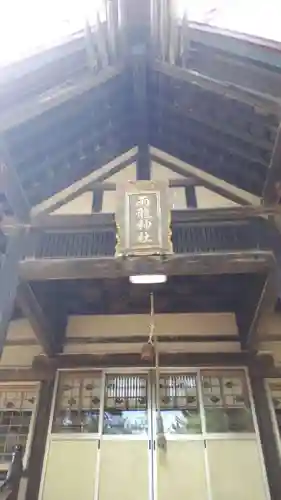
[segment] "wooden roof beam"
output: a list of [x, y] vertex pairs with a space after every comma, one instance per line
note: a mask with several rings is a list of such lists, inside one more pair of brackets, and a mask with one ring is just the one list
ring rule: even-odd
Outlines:
[[215, 192], [220, 195], [225, 197], [238, 204], [243, 205], [260, 205], [261, 201], [259, 197], [245, 191], [230, 184], [223, 180], [219, 179], [212, 175], [205, 172], [198, 168], [188, 164], [156, 148], [152, 147], [150, 149], [152, 160], [164, 166], [174, 172], [187, 177], [191, 176], [199, 182], [201, 186], [203, 186]]
[[1, 114], [0, 133], [5, 132], [21, 124], [55, 108], [87, 92], [104, 84], [121, 73], [123, 69], [122, 65], [118, 66], [109, 66], [95, 74], [89, 72], [78, 80], [77, 81], [69, 82], [64, 85], [50, 89], [50, 91], [42, 94], [22, 103], [14, 108], [9, 108], [9, 110]]
[[280, 201], [281, 195], [281, 122], [278, 128], [270, 164], [268, 171], [263, 193], [263, 204], [268, 205], [276, 204]]
[[84, 193], [85, 191], [90, 190], [94, 182], [101, 182], [134, 162], [136, 158], [136, 148], [133, 148], [119, 157], [113, 160], [107, 164], [99, 168], [80, 180], [44, 201], [31, 209], [31, 215], [34, 217], [52, 212], [67, 203], [71, 201], [79, 195]]
[[58, 331], [56, 333], [56, 327], [50, 322], [50, 318], [46, 316], [46, 315], [34, 294], [29, 284], [25, 282], [21, 282], [18, 288], [16, 301], [25, 317], [28, 319], [36, 337], [43, 350], [46, 355], [51, 356], [60, 351], [57, 339], [61, 338]]
[[109, 279], [126, 278], [133, 274], [155, 274], [178, 275], [219, 274], [250, 273], [267, 273], [269, 268], [273, 267], [274, 259], [271, 251], [248, 251], [225, 252], [216, 252], [200, 254], [196, 255], [192, 254], [177, 254], [167, 257], [164, 261], [157, 257], [141, 259], [133, 259], [124, 260], [113, 257], [91, 258], [85, 258], [81, 259], [73, 258], [47, 259], [27, 259], [20, 262], [20, 275], [23, 280], [32, 280], [37, 281], [59, 279], [90, 279], [111, 278]]
[[[181, 187], [186, 188], [198, 186], [202, 186], [203, 185], [202, 181], [194, 178], [195, 177], [189, 176], [191, 177], [181, 178], [169, 179], [168, 183], [170, 188], [177, 188]], [[117, 187], [116, 183], [108, 181], [104, 181], [106, 182], [95, 182], [90, 186], [94, 189], [106, 191], [115, 191]]]
[[197, 72], [183, 68], [160, 61], [151, 61], [150, 64], [151, 69], [172, 78], [195, 85], [230, 99], [234, 99], [259, 109], [263, 112], [267, 112], [269, 114], [274, 114], [281, 117], [280, 111], [279, 100], [275, 98], [256, 91], [226, 82], [222, 82], [201, 74]]
[[11, 158], [9, 152], [6, 147], [3, 140], [2, 141], [0, 147], [0, 192], [3, 192], [17, 220], [22, 222], [26, 222], [29, 220], [30, 210], [31, 208], [27, 199], [16, 170], [13, 166]]

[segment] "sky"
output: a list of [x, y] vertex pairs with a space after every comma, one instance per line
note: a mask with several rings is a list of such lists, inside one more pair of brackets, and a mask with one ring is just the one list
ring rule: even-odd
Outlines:
[[281, 12], [281, 0], [186, 0], [176, 0], [177, 4], [178, 14], [181, 17], [186, 10], [189, 19], [193, 21], [202, 22], [206, 22], [218, 27], [265, 38], [281, 42], [281, 30], [280, 26]]
[[[104, 0], [1, 0], [0, 5], [0, 65], [4, 65], [12, 61], [20, 59], [31, 53], [59, 42], [64, 37], [80, 31], [84, 28], [86, 17], [91, 24], [95, 24], [97, 11], [101, 12], [101, 19], [104, 18]], [[208, 23], [222, 28], [267, 38], [281, 42], [281, 30], [280, 26], [281, 12], [281, 0], [269, 0], [265, 1], [249, 0], [177, 0], [177, 13], [180, 18], [186, 10], [189, 20]]]

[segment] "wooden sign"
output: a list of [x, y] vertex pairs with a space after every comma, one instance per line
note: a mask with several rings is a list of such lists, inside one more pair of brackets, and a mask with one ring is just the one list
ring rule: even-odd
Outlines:
[[116, 255], [158, 255], [172, 252], [171, 234], [170, 227], [170, 213], [168, 199], [168, 185], [159, 182], [143, 181], [129, 182], [126, 186], [120, 186], [117, 191], [117, 209], [116, 213], [117, 237]]

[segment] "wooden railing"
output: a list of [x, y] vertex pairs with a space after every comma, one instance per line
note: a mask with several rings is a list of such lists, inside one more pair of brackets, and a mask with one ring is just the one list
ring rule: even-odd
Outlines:
[[[244, 221], [218, 221], [200, 222], [195, 221], [188, 223], [184, 222], [172, 223], [172, 238], [174, 252], [178, 254], [201, 253], [231, 251], [264, 250], [269, 250], [277, 246], [276, 233], [268, 224], [266, 220], [259, 218], [254, 218]], [[110, 226], [104, 227], [99, 225], [85, 228], [81, 227], [62, 229], [49, 229], [33, 228], [30, 233], [28, 248], [25, 254], [25, 259], [67, 259], [95, 258], [115, 255], [116, 234], [115, 224]], [[278, 236], [278, 245], [281, 240]]]

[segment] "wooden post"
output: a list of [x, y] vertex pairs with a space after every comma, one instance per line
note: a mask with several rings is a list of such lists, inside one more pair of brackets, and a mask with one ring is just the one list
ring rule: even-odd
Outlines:
[[41, 386], [36, 421], [31, 449], [28, 466], [28, 479], [25, 500], [37, 500], [39, 492], [44, 457], [48, 428], [53, 393], [54, 385], [54, 379], [41, 382]]
[[25, 236], [26, 236], [24, 228], [19, 228], [11, 235], [8, 241], [6, 252], [4, 256], [0, 270], [0, 356], [1, 356], [5, 342], [9, 323], [13, 312], [14, 302], [16, 297], [17, 289], [19, 282], [19, 261], [24, 253], [24, 249], [26, 240]]
[[281, 470], [279, 453], [270, 412], [269, 403], [265, 387], [265, 380], [260, 375], [254, 374], [250, 368], [250, 379], [255, 408], [259, 429], [262, 447], [271, 497], [271, 500], [280, 500], [281, 484]]

